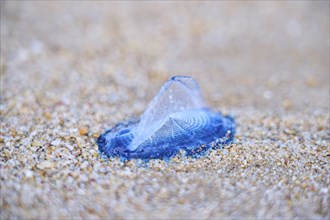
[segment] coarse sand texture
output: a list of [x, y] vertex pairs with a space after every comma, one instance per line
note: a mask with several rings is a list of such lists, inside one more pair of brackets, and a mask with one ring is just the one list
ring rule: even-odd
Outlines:
[[[329, 89], [329, 1], [267, 1], [171, 2], [53, 1], [1, 1], [1, 100], [0, 152], [1, 186], [0, 219], [57, 219], [61, 218], [163, 219], [278, 218], [329, 219], [330, 172]], [[100, 156], [96, 140], [105, 130], [126, 119], [141, 115], [163, 84], [173, 75], [189, 75], [199, 83], [206, 103], [212, 110], [235, 117], [236, 131], [234, 143], [227, 145], [222, 149], [213, 149], [201, 158], [185, 157], [179, 154], [168, 161], [151, 160], [148, 164], [136, 159], [124, 162], [119, 159]]]

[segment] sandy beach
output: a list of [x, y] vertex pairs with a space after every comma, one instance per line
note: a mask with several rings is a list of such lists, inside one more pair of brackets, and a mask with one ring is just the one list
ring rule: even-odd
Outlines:
[[[96, 219], [101, 218], [124, 219], [170, 219], [270, 218], [329, 219], [330, 181], [329, 50], [329, 1], [256, 2], [252, 1], [188, 2], [117, 2], [35, 1], [17, 2], [1, 1], [1, 105], [0, 150], [1, 186], [0, 219], [52, 219], [77, 218]], [[178, 156], [168, 161], [152, 160], [148, 163], [132, 160], [124, 163], [115, 158], [100, 157], [95, 140], [103, 132], [123, 120], [139, 116], [166, 80], [173, 75], [188, 75], [197, 79], [209, 108], [233, 116], [237, 124], [236, 142], [197, 159]]]

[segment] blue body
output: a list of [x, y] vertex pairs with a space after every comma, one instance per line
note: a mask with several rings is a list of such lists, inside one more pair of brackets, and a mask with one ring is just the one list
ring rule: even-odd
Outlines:
[[230, 143], [233, 139], [235, 131], [235, 122], [231, 117], [212, 112], [207, 109], [199, 109], [195, 110], [188, 110], [170, 115], [160, 127], [134, 150], [129, 150], [128, 147], [134, 138], [134, 128], [139, 121], [131, 121], [125, 124], [121, 123], [117, 125], [113, 128], [107, 131], [98, 138], [97, 143], [101, 152], [110, 157], [120, 157], [124, 159], [139, 158], [144, 159], [167, 158], [174, 156], [181, 149], [185, 151], [187, 155], [196, 156], [200, 155], [204, 153], [213, 146], [217, 146]]

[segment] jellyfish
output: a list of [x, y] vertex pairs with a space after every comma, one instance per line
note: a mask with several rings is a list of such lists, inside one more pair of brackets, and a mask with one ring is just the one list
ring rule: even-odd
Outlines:
[[228, 144], [232, 142], [235, 134], [235, 120], [230, 116], [224, 116], [219, 112], [212, 111], [207, 107], [198, 84], [191, 76], [174, 76], [167, 81], [149, 104], [143, 114], [136, 120], [131, 120], [119, 123], [112, 128], [103, 133], [97, 140], [99, 151], [109, 157], [119, 157], [124, 160], [137, 158], [146, 159], [160, 159], [169, 158], [174, 156], [182, 150], [188, 156], [199, 156], [205, 154], [209, 149], [221, 147], [224, 144]]

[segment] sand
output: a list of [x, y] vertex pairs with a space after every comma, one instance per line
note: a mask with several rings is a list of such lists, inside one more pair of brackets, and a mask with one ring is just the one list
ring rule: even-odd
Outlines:
[[[212, 219], [225, 218], [329, 218], [330, 155], [329, 106], [329, 1], [261, 2], [122, 2], [7, 2], [1, 1], [1, 121], [0, 140], [1, 192], [0, 219], [29, 218], [112, 218], [125, 219], [158, 218]], [[119, 160], [100, 157], [95, 140], [100, 134], [121, 120], [140, 115], [163, 83], [172, 75], [191, 75], [199, 82], [208, 105], [213, 109], [236, 117], [237, 133], [235, 143], [197, 159], [178, 156], [168, 162], [153, 160], [147, 164], [135, 160], [124, 163]]]

